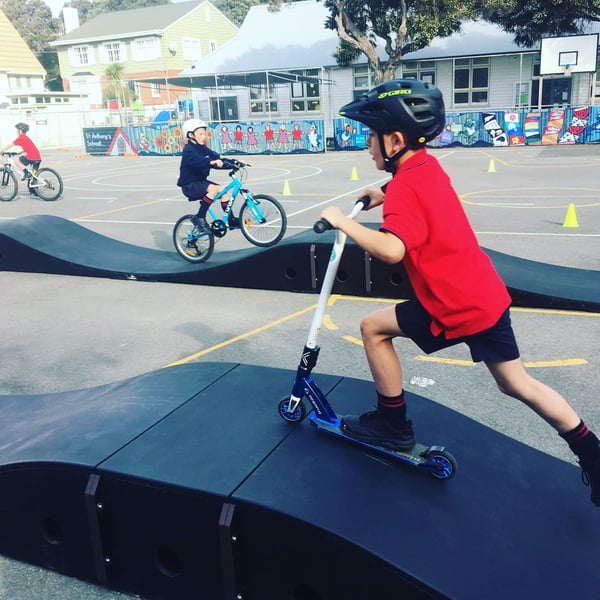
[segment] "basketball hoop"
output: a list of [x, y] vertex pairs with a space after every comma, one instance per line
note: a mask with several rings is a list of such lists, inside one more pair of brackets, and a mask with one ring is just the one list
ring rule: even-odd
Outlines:
[[566, 65], [561, 65], [561, 67], [563, 71], [563, 75], [567, 77], [571, 76], [572, 72], [572, 66], [574, 65], [568, 64], [564, 64]]

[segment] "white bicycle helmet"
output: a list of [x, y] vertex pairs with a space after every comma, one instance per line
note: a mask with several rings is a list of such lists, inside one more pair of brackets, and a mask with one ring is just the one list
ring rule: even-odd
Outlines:
[[195, 119], [190, 119], [184, 122], [182, 129], [184, 137], [187, 138], [188, 134], [194, 131], [199, 128], [207, 128], [207, 123], [202, 120], [193, 118]]

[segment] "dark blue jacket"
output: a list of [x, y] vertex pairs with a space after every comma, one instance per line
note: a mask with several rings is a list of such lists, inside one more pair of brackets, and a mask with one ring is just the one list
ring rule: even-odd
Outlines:
[[183, 187], [198, 181], [204, 181], [208, 178], [211, 168], [210, 162], [222, 157], [205, 145], [189, 142], [184, 147], [181, 158], [180, 167], [180, 172], [177, 185]]

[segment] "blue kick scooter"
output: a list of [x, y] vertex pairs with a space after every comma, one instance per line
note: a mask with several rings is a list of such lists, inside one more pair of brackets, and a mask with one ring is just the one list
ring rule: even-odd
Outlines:
[[[307, 410], [303, 399], [307, 398], [312, 408], [309, 419], [311, 423], [319, 429], [385, 456], [411, 465], [428, 473], [438, 479], [449, 479], [455, 475], [457, 468], [456, 459], [442, 446], [427, 446], [418, 443], [409, 451], [397, 451], [378, 446], [353, 438], [345, 432], [341, 421], [312, 377], [312, 371], [316, 366], [320, 348], [317, 344], [317, 340], [344, 248], [347, 235], [336, 229], [336, 236], [309, 333], [298, 367], [291, 395], [285, 397], [279, 402], [278, 409], [281, 417], [291, 423], [298, 423], [304, 420], [307, 415]], [[365, 197], [358, 200], [349, 216], [353, 220], [369, 204], [369, 198]], [[330, 224], [323, 220], [315, 222], [314, 231], [319, 234], [331, 228]]]

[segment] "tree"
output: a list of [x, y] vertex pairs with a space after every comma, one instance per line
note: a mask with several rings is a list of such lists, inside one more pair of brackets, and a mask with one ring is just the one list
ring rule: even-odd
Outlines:
[[551, 36], [557, 36], [582, 33], [585, 21], [600, 21], [600, 0], [529, 0], [525, 3], [521, 0], [483, 0], [480, 9], [481, 15], [485, 20], [498, 24], [506, 31], [514, 35], [515, 42], [521, 46], [530, 47], [539, 41], [541, 37]]
[[[435, 37], [445, 37], [459, 31], [463, 21], [474, 18], [476, 14], [474, 3], [470, 0], [325, 0], [325, 4], [330, 11], [330, 16], [325, 23], [328, 28], [336, 30], [341, 42], [336, 55], [336, 61], [343, 66], [348, 65], [361, 54], [365, 55], [378, 83], [395, 76], [405, 54], [427, 47]], [[378, 44], [382, 44], [388, 60], [381, 59], [376, 49]]]
[[[543, 36], [582, 33], [585, 21], [600, 21], [600, 0], [494, 0], [323, 0], [330, 12], [325, 26], [337, 32], [340, 41], [335, 57], [339, 66], [348, 66], [361, 55], [365, 56], [374, 72], [376, 83], [395, 77], [404, 55], [429, 46], [436, 37], [446, 37], [460, 31], [463, 21], [481, 19], [497, 24], [508, 33], [512, 33], [517, 44], [531, 46]], [[264, 0], [272, 7], [278, 8], [286, 0]], [[377, 49], [378, 45], [383, 48], [387, 57], [380, 58]]]
[[215, 7], [217, 8], [232, 21], [238, 28], [242, 23], [248, 11], [252, 6], [265, 3], [260, 0], [216, 0], [214, 3]]
[[100, 14], [122, 11], [136, 8], [140, 8], [168, 4], [170, 0], [94, 0], [92, 3], [92, 7], [87, 16], [88, 19], [96, 16]]
[[103, 91], [103, 97], [105, 100], [112, 99], [117, 99], [122, 106], [129, 106], [136, 98], [135, 94], [128, 84], [123, 78], [124, 70], [124, 66], [119, 63], [113, 63], [106, 68], [104, 73], [108, 80], [108, 84]]

